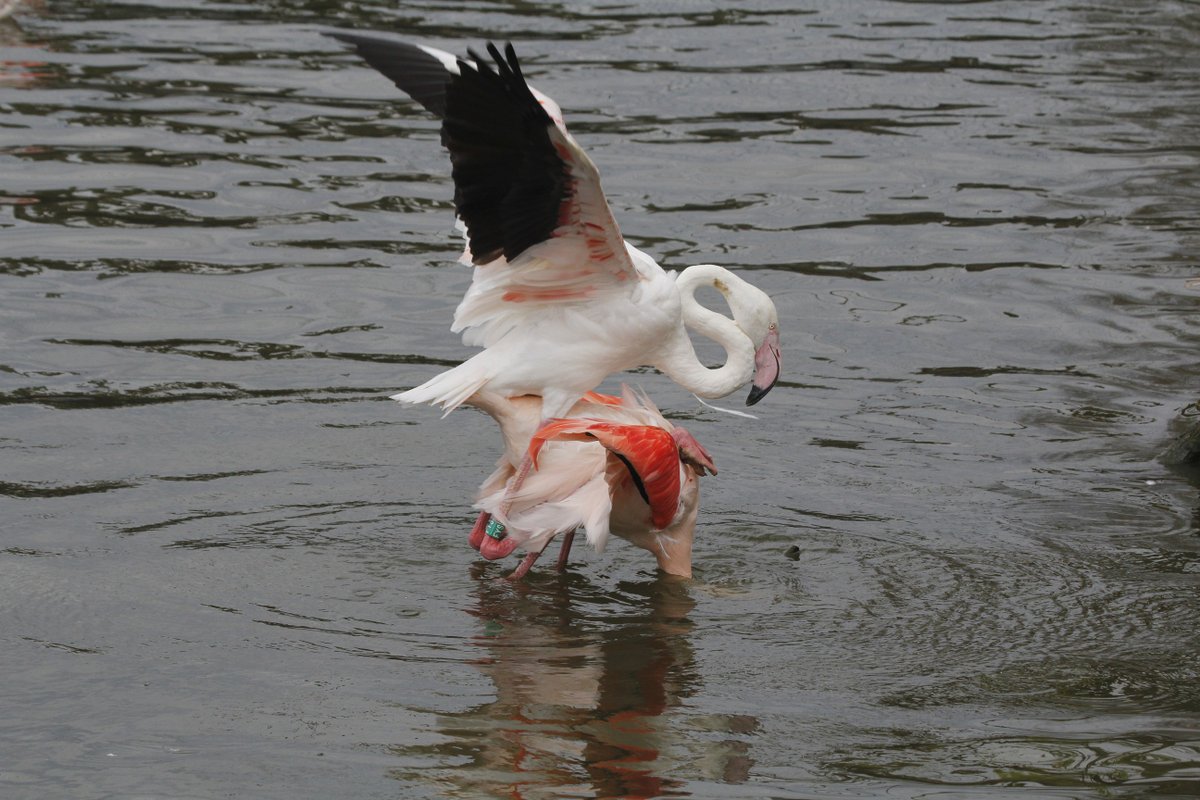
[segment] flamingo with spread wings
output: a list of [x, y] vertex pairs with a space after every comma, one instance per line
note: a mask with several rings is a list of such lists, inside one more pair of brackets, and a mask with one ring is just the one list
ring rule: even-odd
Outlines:
[[[545, 418], [558, 417], [611, 374], [644, 365], [654, 366], [700, 397], [723, 397], [751, 381], [748, 406], [760, 400], [778, 380], [781, 359], [778, 316], [769, 296], [728, 270], [714, 265], [696, 265], [677, 273], [664, 271], [651, 257], [624, 241], [602, 190], [596, 166], [567, 131], [558, 104], [526, 83], [511, 43], [503, 53], [489, 43], [486, 58], [473, 52], [465, 60], [443, 51], [377, 36], [337, 31], [327, 34], [354, 46], [361, 57], [442, 121], [442, 141], [451, 157], [456, 209], [469, 239], [464, 260], [475, 265], [473, 281], [456, 312], [452, 331], [464, 333], [464, 343], [484, 347], [482, 353], [393, 398], [403, 403], [433, 403], [450, 412], [482, 388], [508, 398], [530, 394], [542, 397]], [[687, 328], [721, 343], [728, 357], [720, 368], [708, 368], [698, 359]], [[734, 319], [701, 306], [693, 295], [702, 286], [714, 287], [727, 301]]]
[[[650, 400], [625, 388], [621, 398], [590, 392], [571, 409], [570, 417], [542, 421], [542, 401], [534, 395], [509, 398], [481, 390], [464, 402], [489, 414], [499, 424], [506, 448], [492, 475], [482, 485], [476, 505], [482, 511], [470, 538], [476, 548], [504, 532], [508, 552], [520, 546], [527, 554], [509, 579], [521, 579], [556, 535], [565, 534], [557, 568], [564, 569], [576, 529], [583, 527], [591, 546], [601, 553], [612, 534], [653, 553], [662, 571], [690, 578], [692, 549], [699, 498], [698, 478], [717, 469], [707, 451], [683, 428], [668, 422]], [[519, 487], [513, 486], [527, 452], [536, 465]]]

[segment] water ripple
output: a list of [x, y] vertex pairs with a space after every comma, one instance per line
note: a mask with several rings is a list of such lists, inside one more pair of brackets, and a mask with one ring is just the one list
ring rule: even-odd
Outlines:
[[137, 483], [121, 481], [101, 481], [90, 483], [69, 485], [65, 484], [52, 485], [41, 483], [17, 483], [0, 481], [0, 495], [19, 498], [53, 498], [87, 494], [102, 493], [134, 487]]
[[1173, 714], [1195, 714], [1200, 708], [1200, 661], [1194, 653], [1170, 655], [1171, 666], [1144, 653], [1140, 659], [1118, 661], [1085, 657], [1057, 657], [1011, 664], [991, 673], [919, 687], [887, 695], [882, 702], [900, 707], [916, 709], [955, 704], [1002, 704], [1006, 706], [1042, 709], [1051, 708], [1075, 712], [1140, 715], [1144, 713]]
[[942, 786], [983, 786], [1077, 788], [1146, 789], [1157, 795], [1182, 796], [1193, 793], [1200, 778], [1200, 741], [1180, 741], [1150, 735], [1085, 741], [1044, 737], [1013, 737], [954, 742], [931, 742], [870, 750], [854, 757], [832, 761], [830, 768], [843, 774], [898, 779]]
[[256, 399], [277, 402], [308, 402], [323, 403], [386, 399], [386, 393], [395, 390], [383, 388], [356, 388], [343, 386], [306, 389], [252, 389], [225, 383], [201, 382], [179, 382], [152, 385], [129, 389], [118, 389], [102, 384], [79, 390], [62, 390], [45, 387], [28, 387], [0, 393], [0, 406], [37, 405], [60, 409], [94, 409], [119, 408], [191, 401], [233, 400]]

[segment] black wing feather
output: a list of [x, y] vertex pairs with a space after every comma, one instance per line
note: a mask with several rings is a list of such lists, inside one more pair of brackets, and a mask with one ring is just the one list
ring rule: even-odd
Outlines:
[[474, 264], [487, 263], [502, 255], [511, 262], [525, 250], [549, 238], [562, 222], [562, 209], [571, 198], [572, 186], [568, 164], [560, 157], [551, 139], [554, 123], [528, 87], [511, 43], [506, 46], [503, 54], [491, 43], [487, 44], [488, 59], [469, 49], [469, 59], [459, 59], [460, 75], [449, 73], [438, 59], [414, 46], [383, 38], [338, 32], [327, 34], [354, 45], [361, 57], [434, 114], [442, 117], [442, 142], [451, 155], [457, 214], [466, 223]]
[[652, 505], [643, 481], [640, 475], [626, 456], [612, 449], [608, 451], [614, 455], [623, 462], [639, 493], [648, 506]]
[[550, 237], [560, 223], [560, 208], [569, 196], [570, 186], [566, 163], [559, 157], [549, 136], [554, 124], [527, 86], [510, 43], [504, 56], [491, 44], [487, 45], [491, 61], [469, 50], [470, 61], [460, 61], [460, 74], [451, 79], [441, 137], [452, 158], [456, 209], [467, 226], [474, 263], [486, 263], [502, 255], [511, 261], [528, 248]]
[[451, 76], [440, 60], [413, 45], [385, 38], [338, 31], [325, 33], [325, 35], [354, 45], [359, 56], [371, 66], [395, 83], [395, 85], [439, 118], [445, 116], [446, 92]]

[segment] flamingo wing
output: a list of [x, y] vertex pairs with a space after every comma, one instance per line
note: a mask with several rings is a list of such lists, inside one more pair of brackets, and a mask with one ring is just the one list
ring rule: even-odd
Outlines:
[[532, 307], [590, 300], [608, 291], [631, 292], [630, 280], [639, 276], [601, 188], [598, 169], [566, 129], [557, 103], [527, 84], [511, 43], [502, 52], [489, 43], [486, 57], [469, 50], [469, 59], [457, 59], [443, 51], [370, 35], [336, 32], [327, 34], [355, 46], [361, 57], [442, 120], [442, 142], [451, 155], [457, 212], [467, 231], [469, 260], [479, 267], [473, 284], [458, 311], [453, 329], [484, 328], [483, 335], [472, 344], [489, 344], [511, 327], [511, 313]]
[[436, 49], [375, 36], [336, 31], [324, 34], [353, 45], [360, 57], [433, 114], [440, 118], [445, 117], [446, 93], [450, 76], [458, 71], [457, 59], [450, 54]]
[[641, 425], [625, 425], [590, 419], [557, 419], [547, 422], [534, 436], [530, 445], [530, 452], [536, 466], [538, 452], [547, 441], [597, 441], [622, 463], [642, 497], [650, 507], [652, 524], [656, 530], [666, 528], [673, 520], [678, 512], [681, 485], [679, 447], [671, 433], [661, 428]]

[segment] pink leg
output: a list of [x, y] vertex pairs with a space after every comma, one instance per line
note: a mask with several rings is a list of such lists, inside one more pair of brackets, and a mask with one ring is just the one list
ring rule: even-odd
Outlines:
[[523, 560], [514, 571], [505, 577], [505, 580], [512, 581], [516, 581], [522, 579], [528, 572], [530, 568], [540, 555], [540, 552], [531, 552], [526, 554]]
[[[532, 457], [526, 452], [521, 461], [514, 476], [510, 479], [498, 512], [503, 517], [507, 518], [513, 504], [515, 493], [520, 489], [533, 465]], [[502, 534], [500, 540], [485, 534], [479, 548], [481, 555], [488, 560], [494, 560], [505, 557], [510, 554], [517, 547], [517, 543]], [[524, 573], [519, 566], [517, 578], [521, 577]], [[524, 567], [526, 572], [532, 560]], [[539, 429], [547, 423], [543, 421], [539, 426]]]
[[[509, 480], [507, 488], [499, 510], [502, 516], [508, 517], [515, 495], [522, 486], [533, 466], [533, 460], [527, 449], [523, 456], [514, 476]], [[552, 420], [544, 418], [540, 421], [535, 436]]]
[[569, 555], [575, 534], [574, 530], [565, 533], [556, 567], [557, 572], [563, 572], [567, 566]]
[[478, 517], [469, 535], [469, 544], [474, 550], [479, 550], [484, 539], [486, 527], [491, 518], [491, 514], [487, 512], [481, 512]]
[[500, 511], [503, 516], [507, 517], [513, 503], [513, 497], [523, 484], [527, 477], [533, 463], [531, 456], [526, 452], [522, 459], [514, 477], [510, 480], [500, 507]]

